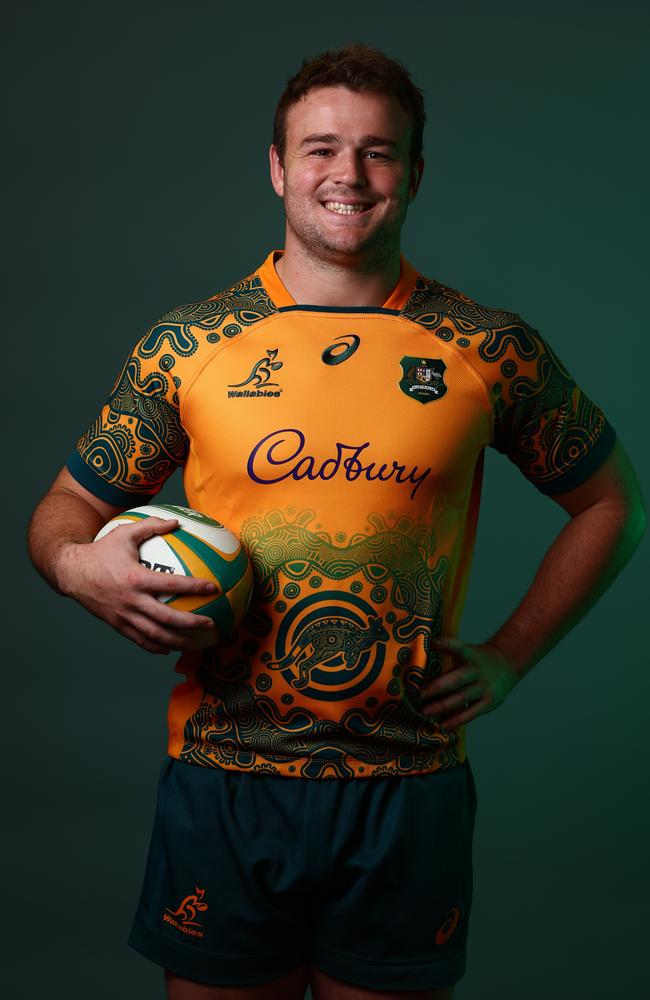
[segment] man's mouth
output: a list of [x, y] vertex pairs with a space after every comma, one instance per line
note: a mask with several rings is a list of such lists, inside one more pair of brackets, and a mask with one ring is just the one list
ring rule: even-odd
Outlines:
[[350, 204], [334, 201], [326, 201], [321, 204], [328, 210], [336, 214], [349, 215], [360, 214], [368, 210], [373, 206], [369, 203], [356, 203]]

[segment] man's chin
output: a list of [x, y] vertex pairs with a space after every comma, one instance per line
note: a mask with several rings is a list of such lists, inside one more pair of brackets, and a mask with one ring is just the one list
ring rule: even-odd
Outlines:
[[374, 257], [379, 249], [386, 246], [387, 241], [378, 234], [367, 234], [362, 237], [357, 234], [344, 235], [339, 233], [335, 236], [323, 234], [323, 238], [319, 242], [319, 249], [326, 252], [330, 258], [342, 261], [358, 262], [369, 257]]
[[318, 226], [292, 227], [289, 222], [288, 229], [301, 250], [309, 256], [329, 262], [352, 266], [369, 265], [390, 255], [392, 247], [399, 246], [399, 230], [393, 233], [377, 230], [363, 232], [344, 229], [341, 227], [336, 230]]

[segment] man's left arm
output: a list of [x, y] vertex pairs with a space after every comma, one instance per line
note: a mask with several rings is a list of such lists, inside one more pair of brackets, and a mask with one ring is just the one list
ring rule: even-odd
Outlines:
[[432, 641], [433, 649], [454, 656], [454, 668], [421, 688], [427, 703], [423, 713], [437, 717], [446, 728], [454, 728], [498, 707], [524, 675], [556, 645], [588, 612], [613, 582], [638, 546], [646, 527], [645, 506], [635, 471], [625, 450], [617, 439], [606, 461], [588, 480], [571, 490], [551, 497], [570, 515], [570, 519], [557, 536], [545, 555], [524, 598], [505, 623], [485, 642], [477, 645], [467, 644], [456, 638], [444, 637]]

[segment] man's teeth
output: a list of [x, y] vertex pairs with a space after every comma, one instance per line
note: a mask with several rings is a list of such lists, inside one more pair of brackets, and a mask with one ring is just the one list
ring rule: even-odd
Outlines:
[[329, 210], [341, 214], [358, 214], [366, 210], [368, 206], [364, 204], [360, 204], [352, 205], [340, 203], [333, 201], [324, 202], [324, 206]]

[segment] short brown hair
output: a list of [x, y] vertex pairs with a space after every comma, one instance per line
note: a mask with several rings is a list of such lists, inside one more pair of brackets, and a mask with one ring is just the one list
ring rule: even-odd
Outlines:
[[410, 161], [413, 165], [422, 153], [424, 124], [426, 119], [422, 90], [415, 86], [407, 69], [397, 60], [378, 50], [360, 43], [353, 43], [337, 50], [328, 50], [310, 59], [304, 59], [301, 70], [291, 78], [279, 100], [274, 117], [273, 141], [282, 162], [286, 146], [286, 118], [289, 108], [316, 87], [345, 86], [352, 90], [393, 95], [410, 117], [412, 126], [410, 149]]

